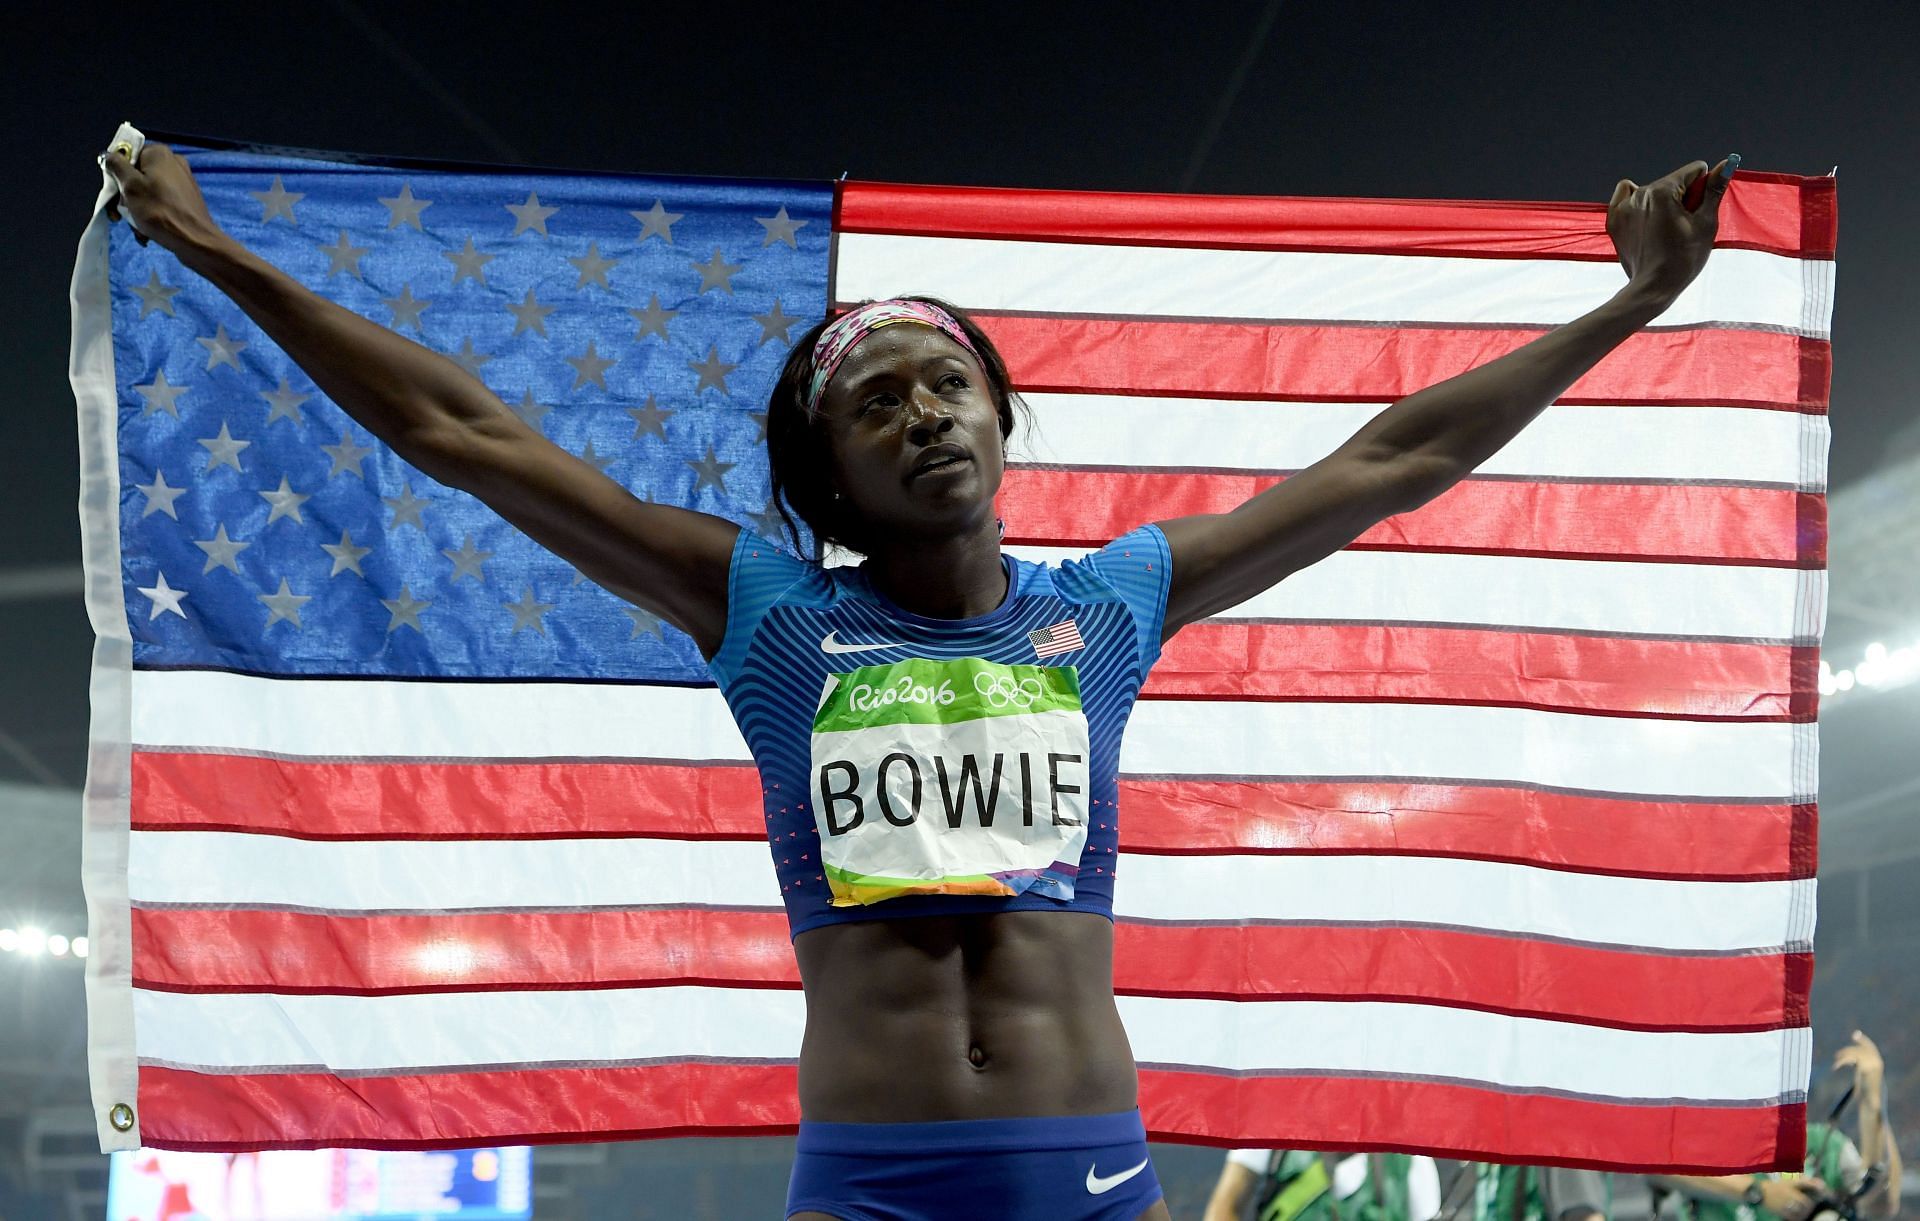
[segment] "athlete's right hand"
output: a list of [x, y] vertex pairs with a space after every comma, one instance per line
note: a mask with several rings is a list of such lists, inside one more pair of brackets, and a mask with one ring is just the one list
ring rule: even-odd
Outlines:
[[137, 165], [121, 148], [110, 150], [102, 163], [115, 181], [119, 195], [106, 206], [111, 222], [126, 217], [142, 240], [153, 240], [178, 254], [182, 245], [218, 236], [222, 232], [212, 217], [187, 162], [164, 144], [148, 143], [140, 151]]

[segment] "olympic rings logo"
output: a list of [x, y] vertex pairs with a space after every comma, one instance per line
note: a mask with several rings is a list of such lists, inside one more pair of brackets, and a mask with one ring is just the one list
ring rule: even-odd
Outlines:
[[1003, 674], [975, 673], [973, 683], [978, 694], [984, 698], [990, 707], [997, 708], [1016, 707], [1022, 709], [1030, 708], [1043, 694], [1042, 684], [1035, 678], [1026, 678], [1017, 682]]

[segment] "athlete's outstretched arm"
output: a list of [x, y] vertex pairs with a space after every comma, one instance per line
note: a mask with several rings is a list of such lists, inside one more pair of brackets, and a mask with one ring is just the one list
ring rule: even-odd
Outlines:
[[457, 363], [313, 293], [226, 234], [211, 217], [186, 162], [162, 144], [147, 144], [136, 165], [117, 149], [105, 161], [120, 190], [118, 205], [141, 235], [162, 245], [233, 299], [342, 409], [413, 465], [440, 482], [468, 491], [604, 588], [658, 614], [693, 637], [705, 656], [717, 650], [725, 627], [727, 570], [738, 527], [716, 516], [641, 501], [593, 466], [543, 438]]
[[[1697, 161], [1643, 187], [1622, 179], [1609, 202], [1607, 226], [1629, 282], [1601, 307], [1496, 360], [1404, 398], [1380, 413], [1334, 453], [1229, 512], [1162, 521], [1172, 556], [1165, 636], [1185, 625], [1232, 607], [1351, 542], [1376, 523], [1431, 501], [1489, 458], [1605, 355], [1668, 308], [1703, 267], [1711, 250], [1729, 170]], [[1711, 173], [1704, 195], [1694, 212], [1684, 206], [1686, 188], [1700, 175]]]

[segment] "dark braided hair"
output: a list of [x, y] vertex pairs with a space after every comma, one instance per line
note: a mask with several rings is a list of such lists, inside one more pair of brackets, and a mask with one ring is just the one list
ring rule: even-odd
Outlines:
[[[796, 518], [808, 527], [816, 539], [815, 562], [820, 560], [827, 543], [866, 554], [872, 541], [870, 529], [849, 501], [833, 496], [831, 450], [817, 411], [810, 411], [805, 400], [812, 374], [812, 352], [817, 339], [832, 319], [828, 318], [810, 327], [796, 339], [769, 398], [767, 427], [773, 502], [785, 523], [797, 553], [805, 554]], [[980, 326], [954, 306], [933, 297], [910, 296], [897, 299], [931, 304], [949, 313], [971, 340], [978, 353], [997, 411], [1003, 444], [1011, 437], [1017, 419], [1027, 418], [1030, 409], [1013, 389], [1003, 359]]]

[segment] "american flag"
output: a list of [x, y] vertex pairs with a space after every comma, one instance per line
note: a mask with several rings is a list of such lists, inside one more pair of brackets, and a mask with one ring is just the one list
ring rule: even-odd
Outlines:
[[[1242, 1146], [1397, 1149], [1600, 1166], [1724, 1170], [1798, 1164], [1804, 1121], [1814, 897], [1815, 665], [1821, 623], [1834, 182], [1743, 171], [1723, 204], [1718, 248], [1701, 280], [1466, 483], [1246, 604], [1179, 634], [1150, 678], [1124, 746], [1115, 982], [1156, 1137]], [[75, 388], [80, 403], [96, 717], [87, 829], [93, 1089], [106, 1148], [404, 1147], [793, 1130], [802, 995], [761, 827], [755, 771], [690, 641], [571, 572], [473, 500], [412, 470], [334, 407], [238, 309], [165, 253], [95, 220], [76, 266]], [[1001, 493], [1009, 547], [1036, 559], [1078, 554], [1144, 521], [1226, 510], [1322, 456], [1393, 399], [1494, 357], [1602, 302], [1622, 281], [1596, 204], [1187, 197], [491, 171], [227, 147], [190, 153], [213, 211], [238, 239], [329, 297], [461, 361], [547, 435], [645, 496], [722, 515], [778, 537], [767, 501], [763, 401], [794, 333], [838, 304], [913, 291], [945, 296], [983, 321], [1035, 411]]]
[[1037, 657], [1042, 659], [1063, 654], [1085, 648], [1085, 643], [1074, 620], [1070, 619], [1028, 633]]

